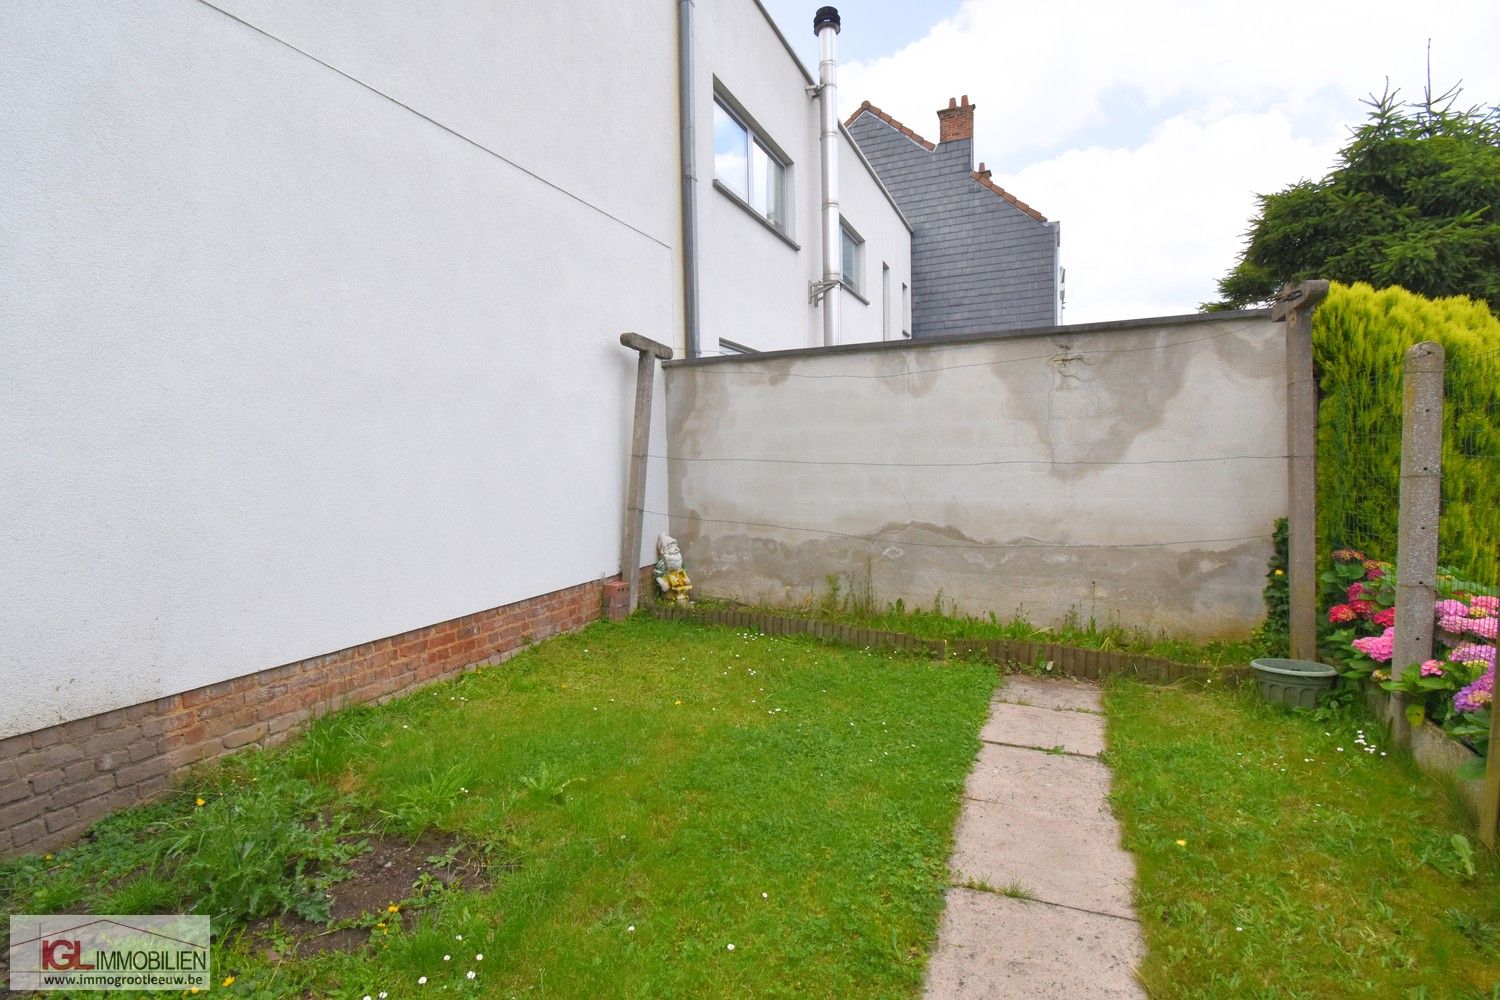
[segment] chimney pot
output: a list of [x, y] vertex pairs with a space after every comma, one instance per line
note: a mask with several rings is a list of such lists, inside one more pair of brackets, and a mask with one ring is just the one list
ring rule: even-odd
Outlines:
[[963, 139], [971, 139], [973, 134], [973, 116], [976, 105], [970, 103], [967, 95], [963, 95], [961, 105], [957, 99], [950, 98], [948, 107], [937, 111], [940, 129], [939, 143]]

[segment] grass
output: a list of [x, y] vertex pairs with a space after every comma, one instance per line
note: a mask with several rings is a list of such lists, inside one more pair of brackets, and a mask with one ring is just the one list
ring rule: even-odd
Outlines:
[[[944, 607], [941, 592], [930, 609], [908, 607], [900, 600], [880, 611], [868, 590], [850, 592], [836, 575], [829, 577], [823, 597], [800, 608], [764, 607], [765, 611], [914, 635], [923, 639], [982, 640], [1000, 639], [1054, 643], [1078, 647], [1158, 657], [1181, 663], [1214, 666], [1242, 666], [1267, 652], [1253, 641], [1226, 641], [1194, 642], [1143, 628], [1129, 628], [1116, 623], [1085, 622], [1073, 614], [1051, 626], [1037, 626], [1020, 615], [1004, 621], [993, 613], [982, 617], [959, 614], [956, 607]], [[716, 602], [699, 601], [707, 607]]]
[[1365, 752], [1364, 745], [1383, 743], [1383, 733], [1369, 717], [1351, 710], [1321, 718], [1267, 706], [1249, 689], [1197, 692], [1119, 681], [1106, 690], [1114, 807], [1125, 828], [1125, 845], [1138, 860], [1137, 904], [1150, 950], [1139, 975], [1153, 997], [1317, 998], [1345, 997], [1490, 999], [1500, 994], [1500, 861], [1481, 848], [1451, 795], [1399, 755]]
[[969, 889], [975, 891], [986, 892], [1021, 901], [1036, 901], [1037, 896], [1019, 882], [1013, 881], [998, 887], [983, 879], [970, 876], [954, 884], [958, 887]]
[[[337, 713], [282, 749], [240, 754], [201, 774], [167, 802], [117, 815], [99, 825], [96, 840], [60, 854], [0, 863], [0, 902], [7, 912], [151, 912], [187, 907], [215, 914], [214, 979], [235, 976], [227, 994], [252, 997], [408, 995], [424, 975], [431, 989], [494, 997], [916, 996], [941, 910], [953, 824], [995, 679], [993, 668], [834, 648], [809, 639], [778, 639], [639, 618], [548, 641], [500, 665], [380, 707]], [[258, 914], [318, 914], [349, 855], [378, 833], [415, 837], [431, 827], [458, 834], [484, 851], [493, 885], [482, 890], [434, 886], [354, 924], [369, 940], [358, 952], [291, 959], [242, 931]]]

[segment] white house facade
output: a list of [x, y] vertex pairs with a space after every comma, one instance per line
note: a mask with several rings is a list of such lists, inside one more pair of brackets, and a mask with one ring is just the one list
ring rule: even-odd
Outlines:
[[[463, 0], [436, 8], [393, 0], [292, 4], [262, 0], [35, 0], [0, 7], [0, 424], [5, 433], [0, 502], [0, 826], [0, 854], [75, 837], [92, 818], [158, 789], [179, 766], [280, 733], [333, 705], [387, 696], [597, 615], [600, 583], [617, 574], [635, 358], [617, 342], [622, 330], [704, 352], [824, 344], [812, 291], [821, 276], [818, 109], [812, 81], [755, 0], [691, 2], [693, 73], [679, 77], [681, 2], [510, 4]], [[854, 251], [836, 336], [844, 343], [901, 336], [900, 290], [910, 284], [910, 228], [843, 133], [839, 205]], [[692, 91], [695, 219], [685, 213], [679, 96]], [[664, 474], [652, 466], [645, 507], [665, 512]], [[745, 174], [726, 158], [736, 126], [745, 129]], [[648, 512], [640, 564], [666, 517]]]
[[[760, 351], [823, 345], [819, 310], [809, 304], [808, 288], [821, 279], [819, 103], [808, 90], [817, 85], [759, 4], [748, 0], [696, 4], [695, 121], [713, 123], [697, 131], [703, 352], [723, 350], [722, 341]], [[842, 125], [838, 139], [839, 212], [850, 251], [844, 285], [830, 293], [839, 297], [839, 344], [898, 338], [901, 332], [899, 287], [911, 284], [911, 229]], [[740, 159], [733, 153], [742, 136], [747, 141], [750, 183], [741, 184]], [[889, 313], [882, 288], [894, 287]], [[787, 293], [767, 297], [765, 289], [787, 289]]]

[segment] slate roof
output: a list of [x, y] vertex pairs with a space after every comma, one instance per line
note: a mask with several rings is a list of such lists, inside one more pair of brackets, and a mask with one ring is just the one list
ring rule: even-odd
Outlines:
[[917, 339], [965, 334], [981, 334], [1051, 325], [1057, 322], [1059, 226], [991, 180], [988, 171], [974, 169], [971, 132], [933, 143], [867, 101], [847, 119], [846, 128], [912, 227], [912, 336]]
[[[935, 151], [936, 145], [868, 101], [864, 101], [861, 105], [845, 122], [846, 128], [850, 128], [859, 116], [866, 113], [871, 114], [928, 151]], [[975, 181], [1038, 221], [1047, 222], [1047, 218], [1035, 209], [992, 181], [987, 173], [982, 175], [979, 171], [971, 171], [971, 175]]]

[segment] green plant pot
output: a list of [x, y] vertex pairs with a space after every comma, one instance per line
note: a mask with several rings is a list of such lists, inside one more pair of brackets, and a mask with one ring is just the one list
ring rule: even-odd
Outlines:
[[1328, 665], [1312, 661], [1276, 658], [1261, 658], [1252, 661], [1251, 666], [1256, 675], [1260, 691], [1266, 701], [1292, 708], [1316, 708], [1318, 693], [1332, 688], [1338, 677], [1337, 671]]

